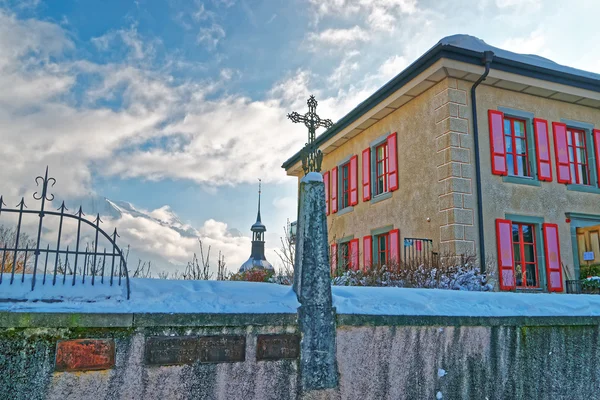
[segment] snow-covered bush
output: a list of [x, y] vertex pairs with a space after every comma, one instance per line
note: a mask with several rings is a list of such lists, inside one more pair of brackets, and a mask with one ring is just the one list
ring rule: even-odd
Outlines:
[[364, 271], [360, 270], [347, 270], [332, 278], [332, 285], [349, 286], [371, 286], [394, 287], [427, 288], [454, 290], [481, 291], [492, 291], [494, 286], [490, 281], [490, 276], [481, 273], [479, 268], [471, 263], [445, 265], [441, 264], [434, 267], [422, 263], [411, 265], [403, 265], [391, 267], [385, 266], [368, 268]]

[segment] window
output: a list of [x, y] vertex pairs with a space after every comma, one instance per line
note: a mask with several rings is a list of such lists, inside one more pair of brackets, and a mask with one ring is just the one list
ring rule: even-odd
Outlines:
[[389, 243], [389, 233], [385, 233], [376, 236], [376, 248], [377, 260], [380, 265], [383, 265], [387, 263], [389, 259], [390, 248]]
[[348, 270], [349, 268], [351, 259], [350, 258], [350, 247], [349, 242], [339, 243], [339, 250], [338, 267], [343, 270]]
[[379, 195], [388, 191], [388, 149], [387, 142], [375, 147], [376, 161], [375, 166], [376, 170], [375, 173], [376, 177], [375, 188], [375, 195]]
[[567, 144], [568, 148], [569, 164], [572, 182], [576, 184], [587, 185], [591, 184], [586, 141], [586, 134], [584, 130], [574, 129], [567, 127]]
[[341, 171], [340, 177], [340, 181], [341, 185], [340, 186], [341, 190], [340, 203], [340, 210], [350, 206], [350, 163], [348, 162], [340, 167]]
[[532, 176], [530, 168], [528, 150], [528, 144], [526, 128], [526, 121], [524, 120], [505, 116], [504, 121], [504, 132], [508, 174], [513, 176], [528, 177]]
[[536, 247], [535, 224], [512, 223], [512, 233], [513, 253], [516, 283], [516, 287], [524, 289], [533, 288], [539, 288], [538, 257]]

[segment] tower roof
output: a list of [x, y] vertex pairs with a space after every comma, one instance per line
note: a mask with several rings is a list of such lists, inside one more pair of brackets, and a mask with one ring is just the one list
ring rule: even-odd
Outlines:
[[256, 222], [252, 225], [251, 230], [251, 231], [256, 232], [265, 232], [266, 230], [266, 226], [262, 223], [261, 218], [260, 202], [261, 198], [261, 181], [259, 178], [259, 188], [258, 205], [258, 209]]

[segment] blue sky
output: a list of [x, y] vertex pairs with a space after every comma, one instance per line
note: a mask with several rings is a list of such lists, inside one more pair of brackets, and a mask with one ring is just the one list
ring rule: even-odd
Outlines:
[[[127, 202], [163, 220], [176, 217], [225, 254], [232, 270], [249, 255], [249, 227], [255, 219], [257, 180], [263, 178], [263, 219], [268, 228], [267, 245], [272, 263], [287, 218], [296, 218], [296, 180], [286, 176], [280, 165], [306, 141], [306, 131], [285, 119], [289, 111], [303, 112], [308, 95], [316, 94], [321, 116], [337, 120], [445, 36], [458, 33], [472, 34], [495, 46], [522, 53], [534, 53], [577, 68], [600, 72], [600, 56], [594, 51], [600, 38], [595, 20], [600, 4], [582, 0], [456, 0], [451, 2], [423, 0], [294, 0], [280, 1], [216, 0], [0, 1], [0, 133], [4, 139], [0, 151], [0, 192], [11, 198], [30, 193], [32, 180], [47, 164], [58, 181], [57, 196], [75, 199], [94, 195]], [[119, 226], [125, 240], [145, 251], [146, 256], [159, 255], [174, 264], [184, 264], [198, 245], [191, 239], [181, 238], [166, 226], [130, 219], [110, 221]], [[248, 236], [238, 237], [229, 230], [236, 229]]]

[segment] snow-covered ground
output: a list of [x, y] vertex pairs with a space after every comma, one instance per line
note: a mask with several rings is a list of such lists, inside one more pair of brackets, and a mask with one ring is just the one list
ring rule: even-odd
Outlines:
[[[5, 280], [0, 286], [0, 298], [11, 298], [21, 301], [13, 302], [0, 302], [0, 311], [12, 311], [121, 313], [295, 313], [299, 305], [291, 287], [268, 283], [225, 281], [192, 281], [131, 278], [131, 300], [125, 300], [125, 286], [91, 285], [89, 280], [83, 285], [79, 281], [75, 286], [58, 284], [53, 287], [46, 282], [46, 286], [30, 290], [30, 277], [26, 277], [24, 285], [19, 281], [9, 286]], [[339, 314], [448, 316], [600, 316], [600, 295], [531, 294], [519, 293], [498, 293], [427, 289], [413, 289], [389, 287], [338, 287], [332, 287], [334, 304]], [[60, 299], [64, 301], [52, 303], [37, 301], [41, 294], [46, 299]]]

